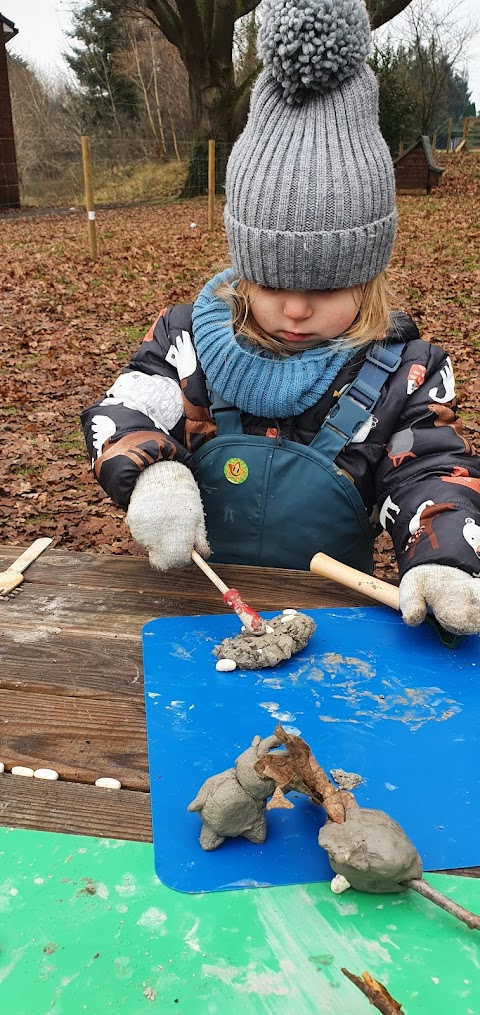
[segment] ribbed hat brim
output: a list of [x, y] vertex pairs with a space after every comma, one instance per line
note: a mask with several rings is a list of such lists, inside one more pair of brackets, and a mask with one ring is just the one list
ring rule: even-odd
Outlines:
[[347, 288], [368, 282], [383, 271], [391, 258], [395, 238], [397, 217], [395, 209], [386, 217], [356, 228], [300, 233], [261, 229], [246, 225], [234, 219], [227, 205], [224, 215], [230, 252], [234, 269], [241, 277], [269, 288], [317, 290]]

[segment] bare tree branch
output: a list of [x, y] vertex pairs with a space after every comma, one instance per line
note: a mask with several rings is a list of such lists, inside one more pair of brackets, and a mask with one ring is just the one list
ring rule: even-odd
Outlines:
[[152, 13], [158, 26], [168, 40], [180, 50], [183, 43], [183, 29], [182, 20], [171, 6], [168, 0], [144, 0], [146, 6]]

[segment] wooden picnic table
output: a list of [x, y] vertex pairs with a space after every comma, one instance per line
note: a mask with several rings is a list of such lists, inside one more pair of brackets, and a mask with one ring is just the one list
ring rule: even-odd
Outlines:
[[[156, 617], [226, 613], [220, 594], [197, 568], [165, 573], [152, 570], [146, 558], [49, 549], [25, 571], [25, 580], [15, 597], [0, 603], [0, 758], [8, 775], [0, 781], [0, 825], [7, 826], [150, 842], [152, 837], [143, 684], [141, 632], [144, 624]], [[371, 599], [303, 571], [219, 565], [216, 569], [228, 585], [238, 587], [247, 601], [259, 611], [291, 607], [372, 606]], [[54, 769], [60, 774], [58, 783], [9, 775], [13, 765]], [[24, 548], [4, 544], [0, 548], [0, 570], [7, 568]], [[123, 784], [121, 793], [96, 788], [94, 782], [100, 776], [116, 777]], [[480, 867], [456, 872], [478, 876]]]
[[[54, 769], [60, 774], [58, 783], [7, 775], [0, 779], [0, 821], [2, 825], [146, 841], [152, 840], [143, 687], [141, 633], [143, 624], [156, 617], [226, 612], [219, 593], [195, 567], [169, 574], [153, 571], [146, 558], [49, 549], [25, 571], [25, 580], [16, 596], [0, 604], [0, 758], [8, 774], [14, 765]], [[258, 610], [297, 607], [368, 605], [370, 600], [304, 572], [219, 565], [218, 572], [228, 584], [239, 588], [247, 601]], [[24, 548], [4, 545], [0, 547], [0, 571], [12, 563]], [[122, 792], [102, 790], [93, 785], [99, 776], [119, 778]]]
[[[366, 968], [407, 1005], [413, 998], [420, 1015], [472, 1012], [475, 1002], [476, 950], [468, 928], [452, 926], [453, 918], [412, 893], [381, 897], [355, 893], [354, 901], [332, 895], [328, 882], [194, 895], [171, 890], [154, 878], [143, 687], [141, 627], [155, 617], [225, 612], [219, 593], [195, 567], [172, 575], [151, 571], [147, 559], [52, 549], [30, 566], [16, 598], [0, 602], [0, 758], [7, 772], [0, 777], [0, 815], [1, 899], [7, 914], [0, 958], [0, 977], [9, 1015], [40, 1015], [57, 1002], [74, 1015], [93, 1005], [98, 1011], [119, 1005], [132, 1015], [145, 1009], [145, 999], [159, 1003], [162, 1011], [235, 1015], [239, 1008], [252, 1015], [271, 1010], [286, 1015], [294, 1009], [301, 1015], [363, 1015], [369, 1003], [341, 972], [344, 966], [359, 975]], [[370, 605], [370, 600], [303, 572], [223, 566], [217, 569], [228, 585], [236, 585], [257, 610]], [[473, 910], [480, 910], [478, 880], [436, 874], [433, 884]], [[10, 775], [14, 764], [57, 769], [61, 778], [56, 783]], [[106, 775], [119, 778], [124, 788], [117, 792], [94, 787], [95, 778]], [[23, 548], [0, 545], [0, 570], [8, 566]], [[479, 868], [448, 873], [478, 875]]]

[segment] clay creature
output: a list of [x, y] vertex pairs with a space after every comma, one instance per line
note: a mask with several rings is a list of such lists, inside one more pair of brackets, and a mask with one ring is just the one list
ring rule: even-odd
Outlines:
[[252, 635], [245, 631], [232, 638], [226, 638], [213, 651], [219, 659], [233, 660], [240, 669], [256, 669], [276, 666], [281, 662], [290, 658], [304, 648], [315, 630], [315, 624], [310, 616], [293, 610], [288, 610], [268, 621], [266, 633], [259, 635]]
[[254, 736], [251, 746], [236, 759], [235, 767], [208, 778], [203, 784], [194, 800], [188, 806], [188, 812], [199, 812], [203, 823], [200, 836], [200, 846], [207, 851], [215, 850], [228, 837], [242, 836], [252, 843], [260, 844], [265, 841], [267, 831], [265, 813], [267, 798], [273, 794], [276, 783], [271, 779], [263, 778], [255, 772], [254, 763], [260, 758], [268, 754], [271, 749], [279, 746], [279, 739], [274, 735], [263, 739], [259, 736]]
[[329, 821], [320, 829], [318, 842], [327, 851], [330, 863], [336, 874], [343, 875], [352, 887], [365, 892], [376, 893], [402, 892], [407, 887], [404, 882], [422, 877], [422, 861], [417, 851], [399, 824], [382, 811], [355, 806], [346, 809], [344, 823]]
[[[269, 777], [285, 792], [293, 790], [306, 794], [315, 803], [321, 805], [329, 818], [319, 833], [318, 842], [327, 851], [332, 869], [346, 881], [339, 890], [350, 886], [365, 892], [376, 893], [398, 893], [408, 888], [414, 890], [466, 924], [469, 928], [480, 930], [480, 916], [469, 911], [432, 887], [422, 876], [422, 861], [417, 851], [399, 824], [382, 811], [359, 807], [350, 791], [334, 787], [312, 753], [308, 744], [296, 735], [287, 733], [279, 723], [275, 729], [275, 736], [287, 750], [275, 752], [255, 762], [256, 773]], [[340, 886], [334, 885], [332, 891], [338, 891]]]

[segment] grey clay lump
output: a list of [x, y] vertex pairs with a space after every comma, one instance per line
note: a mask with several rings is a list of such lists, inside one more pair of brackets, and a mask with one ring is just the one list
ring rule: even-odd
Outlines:
[[188, 812], [199, 812], [203, 823], [200, 838], [200, 844], [205, 851], [215, 850], [227, 837], [242, 836], [254, 843], [260, 844], [265, 841], [267, 829], [265, 815], [266, 800], [272, 795], [275, 789], [274, 780], [260, 778], [253, 768], [254, 762], [274, 748], [279, 746], [279, 740], [273, 735], [263, 739], [259, 736], [255, 736], [252, 741], [252, 745], [236, 759], [235, 767], [208, 778], [203, 784], [194, 800], [188, 806]]
[[338, 874], [344, 875], [352, 887], [366, 892], [377, 893], [401, 892], [406, 889], [402, 882], [422, 878], [422, 861], [417, 851], [399, 824], [382, 811], [353, 806], [346, 809], [346, 819], [344, 823], [327, 822], [319, 831], [319, 844], [327, 851], [332, 868]]
[[226, 638], [213, 650], [218, 659], [233, 659], [240, 669], [257, 669], [276, 666], [281, 662], [289, 659], [304, 648], [315, 630], [315, 624], [311, 617], [301, 612], [288, 615], [280, 614], [267, 622], [272, 632], [257, 636], [244, 631], [232, 638]]

